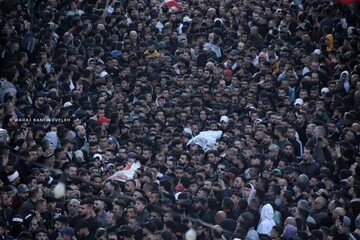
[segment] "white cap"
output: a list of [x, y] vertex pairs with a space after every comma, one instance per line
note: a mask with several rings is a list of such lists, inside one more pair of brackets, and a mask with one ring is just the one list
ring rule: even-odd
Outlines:
[[182, 192], [178, 192], [176, 193], [175, 194], [175, 199], [178, 200], [178, 198], [181, 193]]
[[10, 175], [7, 176], [8, 180], [10, 183], [14, 181], [18, 176], [19, 178], [19, 173], [20, 172], [16, 171]]
[[321, 50], [319, 49], [315, 49], [313, 53], [313, 54], [320, 55], [321, 55]]
[[189, 134], [192, 135], [192, 130], [189, 128], [184, 128], [183, 131], [184, 132]]
[[220, 18], [215, 18], [214, 20], [214, 24], [216, 21], [220, 21], [221, 24], [223, 24], [223, 20]]
[[64, 107], [68, 107], [72, 106], [72, 103], [70, 102], [65, 102], [63, 106]]
[[183, 19], [183, 23], [187, 22], [191, 22], [193, 19], [192, 20], [189, 16], [185, 16]]
[[294, 103], [294, 106], [298, 104], [301, 105], [303, 105], [304, 102], [303, 101], [301, 98], [297, 98]]
[[330, 92], [329, 91], [329, 89], [325, 87], [321, 89], [321, 94], [326, 93]]
[[223, 122], [228, 123], [229, 122], [229, 118], [228, 117], [224, 115], [224, 117], [223, 115], [220, 119], [220, 123]]
[[102, 161], [102, 155], [98, 153], [96, 154], [94, 154], [92, 158], [94, 159], [95, 158], [99, 158], [99, 161]]
[[108, 163], [105, 167], [105, 169], [109, 170], [110, 168], [114, 168], [115, 170], [115, 168], [114, 164], [110, 163]]
[[103, 71], [102, 73], [101, 71], [100, 77], [103, 78], [107, 75], [109, 74], [105, 71]]

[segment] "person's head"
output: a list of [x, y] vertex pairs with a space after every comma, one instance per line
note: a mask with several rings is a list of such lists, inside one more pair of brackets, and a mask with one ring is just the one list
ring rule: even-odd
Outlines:
[[78, 171], [78, 170], [77, 166], [73, 164], [69, 164], [66, 169], [66, 171], [68, 175], [70, 178], [74, 178], [77, 177]]
[[67, 206], [68, 210], [68, 211], [71, 215], [76, 214], [78, 213], [80, 206], [80, 200], [76, 199], [71, 199], [68, 204]]
[[131, 194], [133, 193], [136, 187], [136, 184], [134, 180], [128, 180], [127, 182], [126, 180], [125, 187], [125, 191], [130, 193]]
[[160, 200], [161, 196], [160, 192], [156, 191], [152, 191], [150, 194], [149, 199], [149, 203], [152, 204], [157, 205]]
[[[35, 236], [36, 240], [49, 240], [49, 232], [44, 228], [38, 228], [35, 232]], [[66, 238], [64, 239], [66, 240]]]
[[283, 153], [287, 156], [292, 156], [294, 153], [294, 148], [292, 144], [286, 144], [283, 149]]
[[237, 222], [237, 228], [241, 227], [245, 229], [246, 231], [250, 228], [253, 227], [254, 217], [254, 215], [250, 212], [244, 212], [238, 217]]
[[324, 127], [322, 126], [316, 126], [313, 131], [313, 137], [316, 137], [317, 139], [324, 138], [326, 133], [326, 131]]
[[236, 177], [234, 181], [234, 187], [238, 189], [242, 189], [245, 186], [246, 180], [245, 176], [241, 175], [241, 176]]
[[129, 217], [128, 224], [133, 231], [134, 231], [139, 227], [140, 223], [139, 217], [137, 216], [131, 216], [133, 217]]
[[289, 190], [285, 190], [284, 192], [283, 190], [280, 196], [282, 204], [283, 203], [290, 203], [292, 200], [292, 196], [293, 198], [292, 192]]
[[17, 189], [17, 193], [19, 197], [22, 201], [26, 201], [28, 199], [29, 195], [29, 190], [28, 186], [24, 184], [20, 184]]
[[134, 216], [136, 216], [136, 211], [134, 206], [131, 205], [127, 207], [126, 210], [126, 215], [129, 219]]
[[175, 177], [178, 179], [182, 178], [184, 173], [184, 167], [180, 166], [177, 166], [175, 169]]
[[45, 199], [41, 198], [39, 199], [37, 199], [35, 203], [35, 208], [37, 212], [41, 213], [45, 213], [47, 210], [47, 203]]
[[304, 149], [303, 155], [302, 157], [305, 162], [307, 162], [311, 161], [313, 152], [312, 148], [306, 147]]
[[80, 202], [79, 214], [82, 218], [86, 219], [90, 217], [93, 211], [93, 202], [89, 199], [85, 199]]
[[55, 223], [54, 225], [56, 230], [58, 230], [58, 231], [63, 228], [67, 226], [69, 221], [69, 218], [66, 216], [60, 216], [55, 219]]
[[308, 137], [309, 138], [313, 136], [315, 128], [316, 128], [316, 125], [312, 123], [311, 123], [307, 125], [306, 130], [306, 134]]
[[135, 209], [137, 213], [141, 213], [145, 208], [147, 203], [146, 199], [143, 197], [139, 197], [141, 198], [137, 198], [135, 202]]
[[43, 192], [41, 188], [39, 187], [36, 187], [32, 188], [29, 192], [29, 198], [33, 200], [38, 200], [36, 199], [42, 198]]
[[282, 229], [284, 228], [279, 225], [275, 225], [275, 227], [274, 225], [270, 233], [270, 237], [273, 239], [277, 239], [280, 238], [283, 233], [284, 230]]
[[161, 209], [159, 208], [152, 208], [151, 211], [150, 216], [151, 220], [156, 219], [161, 220], [162, 218], [163, 213]]
[[76, 230], [77, 236], [81, 237], [85, 237], [89, 235], [89, 225], [86, 220], [82, 220], [76, 224]]
[[249, 184], [245, 184], [243, 191], [243, 197], [245, 198], [249, 198], [252, 193], [254, 190], [254, 188], [252, 184], [248, 183]]
[[98, 212], [104, 211], [105, 207], [106, 207], [105, 203], [102, 199], [98, 198], [99, 199], [94, 200], [94, 203], [93, 208], [95, 212], [96, 213], [100, 213]]
[[296, 134], [296, 131], [295, 127], [288, 127], [286, 137], [287, 135], [287, 138], [291, 140], [295, 138]]
[[284, 137], [285, 137], [287, 130], [285, 126], [276, 126], [275, 129], [274, 133], [276, 137], [280, 138], [280, 139]]
[[323, 197], [317, 197], [313, 202], [313, 206], [312, 206], [315, 211], [317, 211], [325, 207], [326, 207], [327, 203], [327, 200]]

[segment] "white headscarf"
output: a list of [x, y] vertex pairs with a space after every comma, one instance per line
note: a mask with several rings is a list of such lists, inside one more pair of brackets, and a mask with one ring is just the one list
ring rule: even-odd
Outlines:
[[344, 76], [344, 79], [343, 86], [346, 92], [348, 93], [350, 89], [350, 81], [349, 72], [347, 71], [343, 71], [340, 75], [340, 77]]
[[255, 195], [256, 191], [254, 186], [250, 183], [249, 183], [245, 185], [250, 185], [251, 189], [250, 187], [250, 192], [248, 197], [247, 200], [247, 201], [249, 205], [251, 201]]
[[56, 148], [58, 144], [58, 140], [57, 133], [53, 131], [51, 132], [46, 133], [45, 137], [44, 138], [49, 140], [53, 146], [54, 147]]

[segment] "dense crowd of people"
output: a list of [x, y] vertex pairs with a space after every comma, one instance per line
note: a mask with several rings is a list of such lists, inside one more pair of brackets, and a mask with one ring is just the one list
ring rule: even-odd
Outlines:
[[359, 3], [345, 4], [341, 1], [277, 0], [66, 0], [5, 0], [0, 2], [0, 67], [0, 239], [39, 240], [76, 239], [118, 240], [233, 239], [300, 239], [323, 240], [360, 239], [360, 157], [359, 148], [360, 126], [360, 12]]

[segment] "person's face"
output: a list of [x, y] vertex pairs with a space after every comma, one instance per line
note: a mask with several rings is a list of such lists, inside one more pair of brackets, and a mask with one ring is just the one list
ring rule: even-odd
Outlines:
[[244, 145], [242, 141], [238, 140], [234, 141], [234, 146], [240, 149], [244, 147]]
[[260, 142], [261, 142], [265, 135], [264, 132], [260, 131], [256, 131], [255, 134], [255, 139]]
[[303, 159], [308, 161], [309, 160], [311, 159], [311, 151], [307, 149], [304, 149], [303, 155]]
[[249, 102], [253, 102], [255, 98], [255, 95], [253, 93], [249, 92], [248, 92], [246, 96], [247, 101]]
[[40, 107], [44, 104], [44, 99], [45, 101], [44, 97], [38, 97], [36, 101], [36, 105]]
[[130, 218], [128, 222], [128, 224], [131, 228], [131, 229], [135, 230], [137, 226], [136, 220]]
[[244, 187], [243, 190], [243, 196], [244, 198], [248, 198], [250, 195], [250, 193], [251, 189], [247, 187]]
[[40, 233], [36, 234], [36, 240], [48, 240], [49, 239], [47, 235], [48, 234], [43, 233]]
[[173, 217], [171, 213], [168, 212], [164, 214], [163, 219], [164, 222], [168, 221], [173, 220]]
[[249, 159], [252, 155], [253, 154], [251, 150], [249, 149], [247, 149], [243, 151], [243, 156], [244, 154], [245, 159]]
[[270, 233], [271, 240], [272, 239], [279, 237], [279, 236], [278, 232], [274, 229], [272, 229]]
[[244, 182], [243, 181], [240, 177], [236, 177], [234, 181], [234, 187], [237, 188], [242, 188], [244, 186]]
[[289, 156], [293, 154], [293, 147], [289, 145], [285, 146], [283, 150], [285, 155]]
[[36, 218], [33, 218], [31, 221], [31, 229], [33, 232], [36, 231], [39, 226], [39, 224]]
[[302, 41], [305, 42], [309, 42], [310, 40], [310, 36], [307, 34], [303, 34], [302, 37]]
[[97, 200], [95, 201], [94, 202], [94, 211], [97, 212], [101, 210], [103, 210], [104, 206], [104, 203], [101, 201]]
[[177, 179], [178, 179], [182, 178], [184, 173], [183, 169], [176, 169], [175, 171], [175, 175]]
[[205, 180], [204, 185], [203, 187], [209, 189], [209, 191], [212, 187], [212, 182], [210, 181], [206, 181]]
[[353, 132], [349, 131], [345, 134], [344, 139], [347, 140], [354, 140], [355, 138], [355, 134]]
[[114, 213], [110, 212], [108, 215], [107, 224], [110, 225], [114, 223], [115, 221]]
[[39, 207], [38, 213], [39, 211], [39, 213], [43, 213], [47, 211], [47, 205], [45, 201], [44, 203], [42, 203]]
[[108, 144], [108, 141], [106, 137], [105, 138], [101, 138], [99, 141], [99, 144], [101, 148], [105, 148], [105, 150]]
[[225, 171], [225, 167], [226, 169], [225, 165], [221, 164], [219, 164], [217, 170], [219, 175], [224, 175]]
[[190, 184], [189, 189], [193, 195], [194, 194], [198, 191], [198, 185], [194, 183], [192, 184]]
[[197, 197], [202, 198], [206, 198], [207, 196], [205, 192], [206, 191], [200, 190], [199, 192], [198, 190]]
[[73, 178], [77, 176], [77, 168], [75, 167], [70, 167], [68, 172], [69, 176]]
[[214, 169], [212, 169], [210, 164], [205, 164], [207, 165], [204, 165], [205, 174], [209, 176], [210, 175], [212, 174], [213, 170]]
[[79, 212], [78, 211], [79, 216], [84, 217], [88, 216], [90, 212], [90, 206], [89, 206], [85, 204], [84, 205], [80, 205]]
[[145, 206], [142, 202], [138, 201], [135, 202], [135, 207], [136, 211], [140, 213], [141, 212], [144, 210]]
[[226, 143], [222, 141], [219, 142], [218, 150], [221, 152], [225, 151], [226, 150], [228, 146], [227, 143]]
[[[351, 187], [355, 182], [355, 180], [353, 176], [349, 176], [351, 177], [348, 177], [347, 182], [347, 186]], [[351, 188], [349, 194], [352, 195], [353, 193], [353, 188]]]
[[283, 99], [286, 95], [286, 91], [282, 90], [284, 89], [279, 89], [278, 92], [278, 98]]
[[135, 199], [141, 197], [143, 197], [143, 194], [142, 193], [138, 191], [134, 191], [132, 195], [133, 195], [133, 199], [134, 197]]
[[182, 165], [183, 165], [187, 164], [188, 160], [186, 155], [180, 155], [179, 159], [179, 163]]
[[336, 87], [336, 83], [329, 83], [328, 86], [329, 92], [332, 93], [335, 91]]
[[97, 142], [98, 141], [98, 137], [94, 134], [95, 135], [90, 135], [89, 138], [89, 142]]
[[97, 112], [97, 116], [100, 117], [104, 117], [105, 115], [105, 110], [103, 109], [99, 109]]
[[20, 199], [25, 200], [27, 200], [29, 195], [29, 190], [25, 191], [27, 192], [18, 193], [18, 194], [20, 198]]
[[61, 228], [65, 227], [63, 223], [58, 221], [57, 222], [56, 220], [54, 225], [56, 230], [60, 230]]
[[296, 131], [294, 130], [296, 129], [289, 128], [287, 131], [287, 135], [288, 139], [294, 139]]
[[308, 92], [305, 90], [301, 90], [299, 93], [299, 98], [304, 99], [308, 97]]
[[69, 206], [68, 204], [68, 208], [69, 212], [73, 213], [77, 213], [78, 212], [80, 207], [80, 203], [77, 201], [70, 201]]
[[149, 198], [150, 205], [151, 204], [156, 204], [159, 200], [158, 196], [157, 195], [157, 194], [152, 193]]
[[317, 198], [313, 201], [312, 205], [314, 209], [320, 209], [321, 207], [320, 201], [319, 198]]
[[317, 179], [313, 177], [313, 179], [312, 177], [309, 181], [309, 186], [312, 187], [316, 185], [318, 181]]
[[142, 155], [142, 148], [140, 146], [136, 146], [134, 149], [135, 153], [140, 156]]

